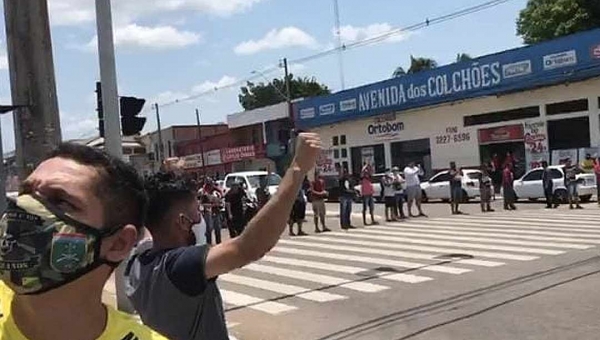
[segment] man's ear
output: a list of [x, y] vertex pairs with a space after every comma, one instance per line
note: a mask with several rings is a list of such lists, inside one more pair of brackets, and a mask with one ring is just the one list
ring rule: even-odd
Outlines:
[[102, 241], [101, 254], [104, 254], [104, 260], [111, 262], [120, 262], [127, 259], [128, 256], [138, 240], [138, 233], [136, 227], [132, 225], [127, 225], [118, 232]]

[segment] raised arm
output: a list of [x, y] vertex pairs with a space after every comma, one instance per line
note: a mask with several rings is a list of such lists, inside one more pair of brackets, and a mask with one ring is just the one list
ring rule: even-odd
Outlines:
[[242, 235], [234, 239], [225, 242], [210, 249], [207, 256], [206, 265], [206, 277], [210, 279], [258, 260], [275, 246], [286, 226], [293, 204], [300, 189], [307, 172], [313, 168], [321, 148], [321, 141], [318, 135], [313, 133], [302, 133], [297, 137], [296, 155], [281, 183], [277, 192], [249, 223]]

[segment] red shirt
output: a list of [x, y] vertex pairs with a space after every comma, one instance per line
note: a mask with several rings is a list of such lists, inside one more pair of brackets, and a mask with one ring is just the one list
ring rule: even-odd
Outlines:
[[513, 183], [514, 179], [513, 174], [511, 170], [507, 168], [505, 168], [503, 172], [503, 185], [506, 186], [513, 186]]
[[363, 196], [371, 196], [374, 194], [374, 190], [373, 185], [369, 178], [366, 178], [366, 177], [362, 179], [361, 184], [361, 192]]
[[325, 198], [325, 194], [319, 195], [318, 193], [325, 191], [325, 184], [323, 180], [322, 179], [318, 179], [316, 180], [311, 182], [311, 190], [313, 197], [317, 199], [321, 199]]

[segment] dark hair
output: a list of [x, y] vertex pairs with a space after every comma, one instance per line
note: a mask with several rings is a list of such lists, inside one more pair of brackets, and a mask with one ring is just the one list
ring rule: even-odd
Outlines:
[[141, 178], [133, 167], [125, 162], [102, 151], [88, 146], [71, 143], [62, 143], [47, 158], [62, 158], [72, 160], [82, 165], [93, 167], [98, 172], [100, 179], [95, 185], [95, 192], [104, 205], [104, 221], [105, 227], [113, 227], [131, 224], [140, 229], [144, 226], [144, 219], [147, 209], [148, 201]]
[[162, 226], [168, 226], [168, 223], [165, 223], [165, 219], [174, 207], [183, 202], [187, 202], [197, 198], [192, 182], [183, 178], [170, 173], [160, 172], [146, 179], [145, 184], [146, 191], [149, 198], [149, 208], [146, 217], [146, 227], [152, 232], [158, 229]]

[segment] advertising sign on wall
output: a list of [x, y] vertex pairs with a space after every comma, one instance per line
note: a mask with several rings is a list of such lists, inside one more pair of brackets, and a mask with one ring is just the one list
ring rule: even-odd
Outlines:
[[205, 159], [206, 163], [208, 166], [221, 164], [221, 150], [219, 149], [215, 149], [217, 150], [212, 150], [205, 153]]
[[199, 168], [203, 166], [203, 163], [202, 154], [193, 154], [195, 155], [191, 155], [183, 157], [183, 168], [187, 170], [188, 169]]
[[338, 176], [339, 174], [334, 165], [334, 157], [333, 150], [322, 150], [318, 158], [317, 157], [316, 167], [319, 173], [323, 176]]
[[511, 125], [493, 128], [483, 129], [478, 130], [479, 142], [481, 145], [499, 143], [504, 143], [518, 141], [522, 141], [524, 137], [523, 125], [520, 124], [516, 125]]
[[392, 139], [398, 136], [404, 129], [404, 123], [396, 120], [396, 115], [394, 114], [378, 117], [371, 123], [367, 127], [367, 135], [376, 139], [381, 140]]
[[254, 145], [248, 145], [250, 146], [235, 147], [231, 148], [223, 149], [222, 158], [223, 163], [227, 163], [239, 161], [246, 159], [250, 159], [256, 157]]
[[426, 71], [394, 78], [324, 96], [306, 99], [294, 104], [298, 126], [307, 128], [335, 123], [351, 119], [371, 117], [383, 114], [489, 95], [528, 89], [584, 79], [594, 76], [600, 75], [600, 61], [597, 50], [600, 38], [600, 28], [521, 48], [485, 56], [468, 61], [456, 63]]
[[527, 170], [540, 167], [543, 160], [549, 161], [548, 142], [546, 123], [542, 121], [537, 122], [525, 122], [524, 127], [525, 153], [527, 165]]

